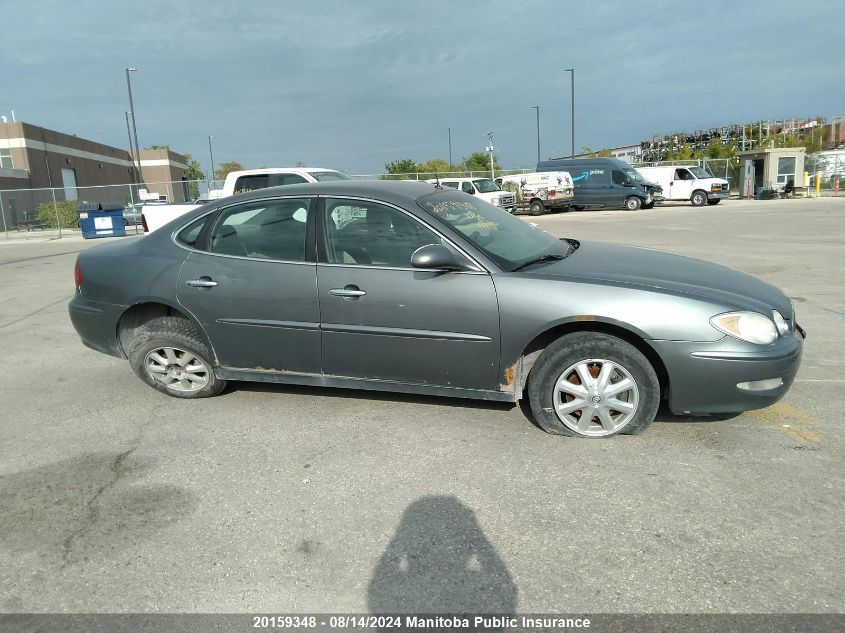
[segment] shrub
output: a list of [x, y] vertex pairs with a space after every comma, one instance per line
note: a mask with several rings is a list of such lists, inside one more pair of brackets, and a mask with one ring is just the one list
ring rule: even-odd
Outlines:
[[56, 211], [58, 211], [59, 220], [61, 224], [61, 228], [77, 228], [79, 219], [77, 211], [79, 203], [78, 201], [57, 201], [54, 209], [53, 201], [41, 203], [37, 208], [35, 219], [47, 228], [58, 228], [56, 225]]

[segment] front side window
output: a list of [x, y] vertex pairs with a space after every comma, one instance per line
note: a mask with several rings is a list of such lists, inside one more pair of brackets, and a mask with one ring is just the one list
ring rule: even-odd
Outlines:
[[475, 188], [474, 188], [472, 183], [468, 182], [462, 182], [461, 185], [461, 190], [469, 194], [474, 194], [475, 192]]
[[245, 257], [299, 262], [306, 261], [306, 228], [310, 205], [310, 200], [305, 198], [255, 202], [235, 206], [223, 211], [216, 223], [210, 237], [209, 249], [212, 253]]
[[425, 245], [441, 243], [440, 237], [416, 220], [398, 210], [376, 203], [367, 201], [329, 200], [326, 205], [327, 256], [329, 263], [409, 268], [413, 252]]
[[612, 170], [612, 178], [613, 184], [618, 185], [624, 185], [626, 181], [626, 176], [622, 171], [618, 170]]

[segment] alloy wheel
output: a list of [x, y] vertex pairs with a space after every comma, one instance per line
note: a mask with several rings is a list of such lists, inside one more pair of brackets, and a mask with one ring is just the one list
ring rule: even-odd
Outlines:
[[202, 390], [209, 382], [209, 370], [201, 359], [191, 352], [172, 347], [159, 347], [147, 353], [144, 362], [144, 367], [151, 378], [162, 383], [169, 389], [181, 392], [193, 392]]
[[560, 374], [554, 386], [554, 410], [561, 422], [574, 432], [580, 435], [595, 437], [607, 436], [618, 432], [628, 424], [636, 415], [639, 403], [639, 390], [630, 372], [617, 362], [603, 359], [586, 359], [573, 364]]

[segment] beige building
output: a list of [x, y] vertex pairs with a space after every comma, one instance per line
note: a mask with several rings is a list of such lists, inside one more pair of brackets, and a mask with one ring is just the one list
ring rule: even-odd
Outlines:
[[[7, 220], [13, 223], [30, 218], [38, 204], [52, 199], [50, 188], [55, 188], [56, 200], [117, 201], [125, 203], [137, 198], [139, 188], [166, 196], [169, 201], [182, 202], [187, 198], [187, 185], [182, 185], [187, 167], [185, 157], [169, 150], [142, 150], [140, 154], [140, 175], [129, 151], [22, 122], [0, 123], [0, 198]], [[105, 185], [127, 185], [123, 187], [114, 187]]]
[[760, 189], [770, 189], [783, 190], [790, 181], [793, 187], [798, 188], [805, 186], [804, 179], [805, 147], [795, 148], [766, 148], [742, 151], [737, 152], [737, 157], [740, 163], [740, 194], [743, 198], [752, 196]]

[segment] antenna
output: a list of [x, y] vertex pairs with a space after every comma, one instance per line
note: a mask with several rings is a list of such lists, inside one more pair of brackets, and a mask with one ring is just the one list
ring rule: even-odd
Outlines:
[[439, 176], [439, 172], [437, 170], [435, 173], [435, 177], [436, 181], [435, 188], [442, 189], [442, 186], [440, 182]]

